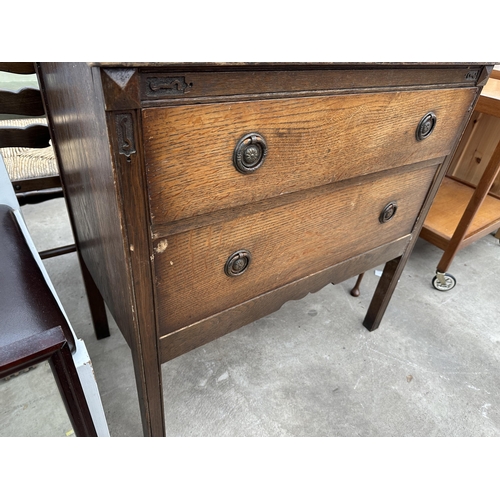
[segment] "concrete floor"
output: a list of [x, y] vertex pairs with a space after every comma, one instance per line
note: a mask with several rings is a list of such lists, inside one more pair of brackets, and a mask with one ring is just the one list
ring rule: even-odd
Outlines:
[[[449, 292], [438, 292], [429, 285], [442, 251], [422, 240], [418, 241], [380, 328], [371, 334], [361, 324], [378, 278], [373, 270], [366, 274], [359, 299], [348, 295], [354, 279], [286, 304], [277, 312], [163, 365], [167, 434], [171, 436], [500, 436], [500, 335], [500, 244], [491, 234], [458, 253], [449, 271], [457, 278], [457, 286]], [[94, 339], [76, 256], [72, 254], [44, 261], [78, 337], [85, 341], [92, 360], [111, 436], [142, 436], [130, 350], [111, 319], [111, 338], [100, 341]], [[47, 364], [0, 383], [0, 436], [74, 436]], [[62, 200], [54, 200], [35, 207], [25, 207], [23, 211], [34, 240], [40, 251], [52, 244], [72, 241]]]

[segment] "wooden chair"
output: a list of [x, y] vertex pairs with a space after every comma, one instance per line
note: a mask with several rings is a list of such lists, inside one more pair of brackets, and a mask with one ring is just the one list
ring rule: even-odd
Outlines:
[[[39, 203], [51, 199], [63, 197], [63, 191], [55, 154], [50, 142], [50, 134], [46, 119], [44, 106], [40, 90], [33, 88], [24, 88], [15, 90], [0, 90], [0, 152], [3, 157], [5, 165], [20, 205]], [[33, 63], [0, 63], [0, 71], [20, 75], [35, 75], [35, 67]], [[41, 253], [42, 259], [75, 251], [76, 247], [73, 243], [63, 246], [50, 249]]]
[[96, 428], [100, 429], [99, 435], [109, 435], [91, 366], [83, 341], [76, 339], [25, 225], [0, 154], [0, 284], [0, 378], [4, 378], [42, 362], [48, 360], [56, 380], [57, 385], [76, 435], [88, 437], [98, 435]]

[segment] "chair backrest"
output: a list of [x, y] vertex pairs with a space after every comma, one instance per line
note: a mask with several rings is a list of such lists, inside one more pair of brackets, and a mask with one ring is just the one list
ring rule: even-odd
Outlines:
[[[0, 91], [0, 150], [15, 191], [22, 205], [26, 203], [35, 203], [49, 199], [63, 196], [55, 154], [50, 143], [50, 134], [45, 115], [45, 111], [41, 93], [37, 86], [37, 78], [31, 78], [30, 86], [23, 88], [11, 88], [15, 85], [22, 85], [22, 77], [17, 76], [20, 83], [4, 83], [5, 88]], [[0, 71], [12, 75], [12, 81], [16, 80], [16, 75], [36, 75], [34, 63], [0, 63]]]

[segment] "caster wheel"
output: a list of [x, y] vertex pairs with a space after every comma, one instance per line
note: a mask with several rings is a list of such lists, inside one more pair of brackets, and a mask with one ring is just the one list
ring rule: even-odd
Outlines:
[[439, 279], [437, 275], [432, 279], [432, 284], [435, 289], [441, 291], [447, 291], [453, 289], [456, 284], [456, 279], [451, 274], [445, 273], [444, 274], [445, 284], [442, 283]]

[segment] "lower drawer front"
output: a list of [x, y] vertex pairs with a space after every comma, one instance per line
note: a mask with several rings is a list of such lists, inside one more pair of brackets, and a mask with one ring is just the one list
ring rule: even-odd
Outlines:
[[[160, 336], [172, 332], [278, 287], [394, 240], [411, 232], [436, 170], [437, 164], [423, 168], [403, 171], [375, 179], [323, 188], [288, 204], [246, 216], [172, 235], [155, 243], [156, 300]], [[226, 274], [225, 267], [231, 254], [244, 250], [251, 254], [250, 264], [241, 275], [231, 277]], [[383, 224], [379, 216], [390, 202], [397, 202], [397, 210], [393, 218]], [[234, 268], [237, 272], [240, 261], [235, 263]]]

